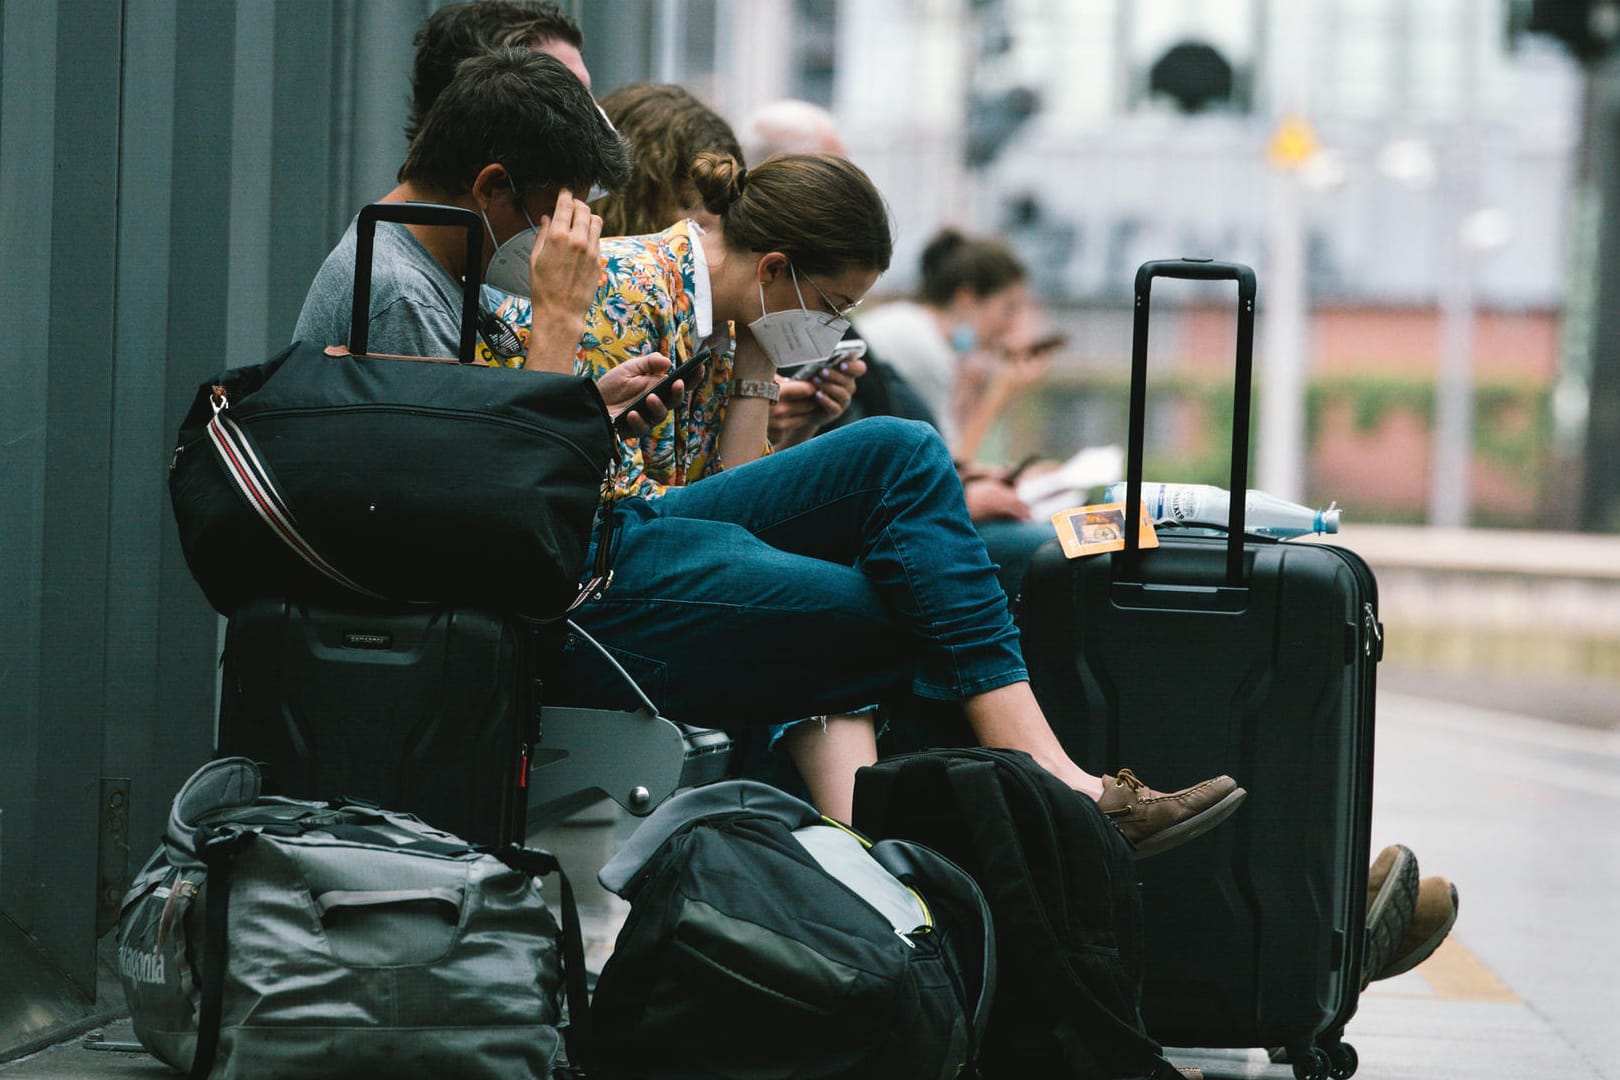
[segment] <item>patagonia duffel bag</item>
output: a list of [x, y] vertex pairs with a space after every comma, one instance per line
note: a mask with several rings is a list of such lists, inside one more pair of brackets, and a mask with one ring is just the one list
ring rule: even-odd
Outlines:
[[549, 854], [513, 847], [492, 856], [408, 816], [357, 804], [332, 805], [260, 796], [258, 767], [246, 758], [224, 758], [201, 768], [177, 793], [163, 841], [123, 899], [118, 934], [120, 971], [138, 1039], [155, 1056], [194, 1079], [387, 1077], [397, 1079], [552, 1077], [559, 1055], [560, 992], [567, 953], [570, 1014], [585, 1018], [584, 978], [571, 896], [563, 881], [565, 935], [560, 935], [534, 875], [556, 868]]

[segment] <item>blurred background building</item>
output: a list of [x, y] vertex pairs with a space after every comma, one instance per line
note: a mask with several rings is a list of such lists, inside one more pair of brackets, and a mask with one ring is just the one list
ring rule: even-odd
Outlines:
[[[1044, 393], [1027, 396], [997, 444], [1008, 459], [1039, 449], [1056, 455], [1121, 438], [1130, 284], [1144, 260], [1196, 253], [1251, 263], [1262, 282], [1257, 481], [1281, 495], [1348, 506], [1359, 520], [1610, 527], [1620, 507], [1608, 485], [1584, 488], [1598, 233], [1598, 194], [1580, 165], [1590, 80], [1580, 61], [1604, 50], [1604, 3], [1506, 4], [1491, 0], [863, 0], [617, 0], [579, 5], [599, 86], [644, 76], [686, 83], [735, 121], [763, 102], [790, 95], [824, 104], [839, 117], [851, 152], [889, 196], [899, 228], [896, 262], [879, 291], [907, 289], [923, 242], [942, 222], [1006, 235], [1024, 257], [1072, 344]], [[1227, 323], [1210, 293], [1192, 289], [1155, 324], [1157, 472], [1218, 483]], [[618, 52], [611, 26], [644, 26], [639, 52]]]

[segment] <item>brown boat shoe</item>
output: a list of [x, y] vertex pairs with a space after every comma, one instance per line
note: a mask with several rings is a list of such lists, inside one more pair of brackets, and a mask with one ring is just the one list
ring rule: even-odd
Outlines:
[[1104, 791], [1098, 802], [1099, 809], [1120, 828], [1132, 846], [1135, 857], [1143, 858], [1163, 852], [1201, 835], [1227, 819], [1247, 796], [1230, 776], [1221, 775], [1177, 792], [1161, 793], [1148, 787], [1128, 769], [1121, 769], [1117, 775], [1102, 776]]
[[1419, 897], [1419, 863], [1410, 849], [1401, 844], [1392, 844], [1381, 850], [1369, 869], [1366, 916], [1366, 948], [1363, 968], [1362, 989], [1383, 971], [1399, 953], [1399, 948], [1412, 926]]
[[1407, 931], [1387, 963], [1374, 974], [1373, 979], [1386, 979], [1409, 971], [1432, 955], [1450, 932], [1457, 919], [1459, 900], [1456, 886], [1443, 877], [1423, 878], [1417, 890], [1416, 908]]

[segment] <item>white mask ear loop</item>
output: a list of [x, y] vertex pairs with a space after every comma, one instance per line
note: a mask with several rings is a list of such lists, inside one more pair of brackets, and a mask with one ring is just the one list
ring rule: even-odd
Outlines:
[[801, 287], [797, 280], [796, 269], [790, 260], [789, 266], [796, 292], [798, 296], [802, 310], [809, 310], [807, 305], [804, 300]]
[[[788, 263], [797, 295], [800, 301], [801, 310], [809, 310], [804, 300], [801, 287], [797, 281], [796, 271], [791, 262]], [[763, 291], [763, 282], [756, 282], [759, 292], [761, 303], [761, 317], [771, 314], [766, 307]]]

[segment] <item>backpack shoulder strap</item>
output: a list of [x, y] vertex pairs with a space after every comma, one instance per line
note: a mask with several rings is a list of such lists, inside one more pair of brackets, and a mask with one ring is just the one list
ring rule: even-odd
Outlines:
[[977, 929], [979, 989], [972, 1009], [973, 1047], [982, 1045], [996, 986], [996, 947], [992, 915], [982, 892], [971, 876], [931, 848], [903, 840], [885, 840], [873, 845], [870, 855], [897, 878], [909, 885], [914, 884], [937, 905], [952, 901], [955, 917], [965, 929], [969, 921]]

